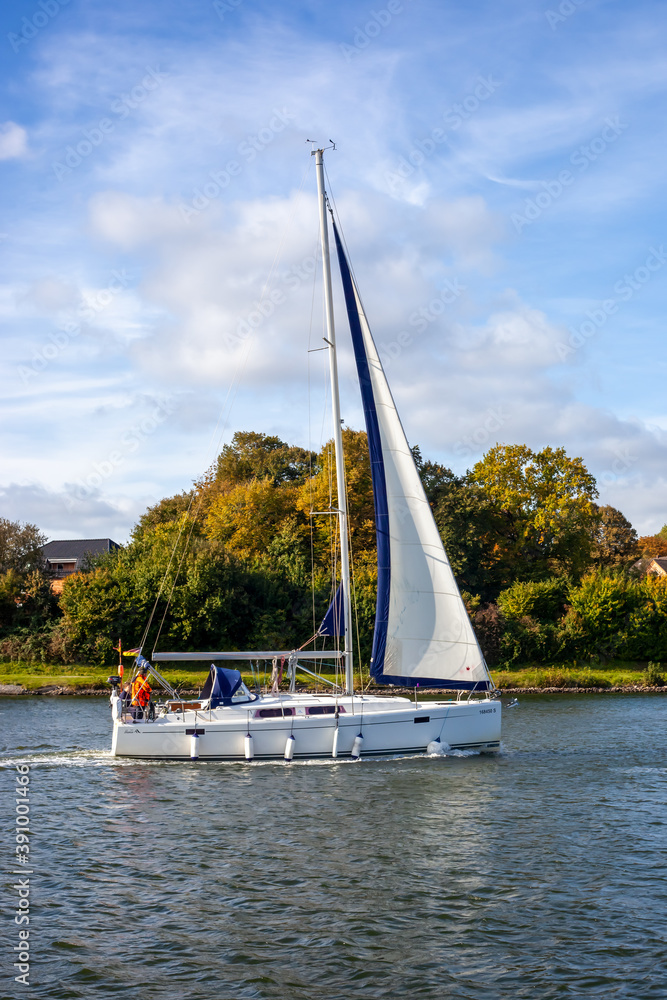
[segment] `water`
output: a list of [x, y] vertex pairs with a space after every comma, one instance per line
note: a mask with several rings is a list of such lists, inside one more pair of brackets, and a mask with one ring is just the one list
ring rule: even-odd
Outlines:
[[[47, 998], [205, 998], [209, 1000], [349, 1000], [353, 998], [448, 998], [486, 1000], [596, 997], [637, 999], [667, 997], [665, 843], [667, 756], [665, 752], [666, 698], [648, 695], [526, 697], [505, 714], [502, 755], [306, 763], [130, 763], [109, 757], [109, 709], [102, 699], [0, 699], [3, 762], [29, 760], [34, 871], [30, 941], [34, 951], [30, 990], [14, 981], [10, 955], [18, 928], [5, 937], [0, 996]], [[14, 770], [2, 771], [5, 801], [13, 812]]]

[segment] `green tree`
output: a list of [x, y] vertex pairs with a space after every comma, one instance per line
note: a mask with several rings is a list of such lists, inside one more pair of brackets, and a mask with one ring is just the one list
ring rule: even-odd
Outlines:
[[[332, 548], [336, 550], [337, 521], [332, 515], [338, 507], [334, 448], [331, 440], [323, 448], [318, 457], [316, 474], [305, 480], [298, 490], [297, 508], [307, 520], [312, 521], [314, 550], [316, 562], [319, 566], [330, 567]], [[375, 549], [375, 521], [371, 472], [366, 433], [343, 428], [343, 438], [350, 538], [353, 551], [357, 553]]]
[[470, 478], [483, 489], [486, 496], [507, 517], [497, 541], [499, 560], [514, 568], [515, 578], [544, 579], [553, 573], [580, 575], [590, 563], [593, 538], [597, 522], [596, 489], [595, 479], [586, 469], [581, 458], [569, 458], [563, 448], [546, 448], [536, 453], [525, 445], [496, 445], [474, 466]]
[[149, 507], [139, 520], [132, 530], [132, 539], [139, 540], [145, 531], [154, 527], [159, 524], [170, 524], [178, 521], [180, 517], [196, 507], [195, 490], [183, 491], [175, 496], [164, 498], [154, 505]]
[[144, 645], [149, 652], [160, 635], [159, 648], [186, 652], [212, 646], [225, 649], [254, 648], [268, 643], [283, 648], [297, 647], [310, 635], [312, 602], [301, 581], [292, 583], [282, 567], [273, 565], [266, 553], [254, 560], [241, 559], [219, 541], [194, 535], [186, 549], [187, 525], [176, 523], [169, 525], [158, 524], [122, 550], [109, 554], [101, 564], [87, 572], [75, 574], [66, 581], [61, 600], [66, 628], [76, 654], [95, 663], [114, 663], [113, 647], [120, 637], [126, 647], [139, 644], [154, 607], [153, 620]]
[[316, 469], [316, 454], [299, 447], [290, 446], [277, 437], [255, 432], [235, 432], [231, 445], [225, 445], [215, 464], [214, 477], [215, 481], [231, 486], [257, 479], [270, 479], [275, 486], [285, 483], [301, 483]]
[[667, 579], [650, 575], [632, 584], [635, 599], [619, 638], [618, 655], [624, 659], [637, 660], [667, 660]]
[[614, 656], [622, 644], [631, 613], [636, 607], [638, 595], [637, 588], [633, 586], [627, 577], [619, 573], [613, 574], [600, 572], [587, 574], [579, 584], [571, 587], [568, 596], [570, 607], [569, 615], [580, 623], [585, 644], [584, 651], [590, 655]]
[[507, 620], [518, 620], [527, 616], [539, 622], [551, 624], [555, 624], [564, 612], [568, 589], [567, 581], [562, 578], [554, 578], [544, 581], [516, 581], [508, 588], [498, 595], [498, 604]]
[[0, 573], [5, 573], [10, 570], [14, 570], [20, 573], [24, 573], [41, 567], [43, 561], [41, 548], [46, 542], [46, 537], [34, 524], [11, 521], [5, 518], [0, 518]]
[[436, 495], [435, 519], [453, 571], [459, 585], [462, 589], [481, 597], [483, 601], [494, 600], [502, 586], [507, 585], [517, 572], [517, 567], [507, 557], [506, 547], [499, 543], [508, 533], [508, 515], [495, 504], [483, 488], [469, 476], [459, 477], [451, 475], [447, 481], [440, 481]]
[[41, 550], [46, 538], [35, 525], [0, 519], [0, 639], [7, 640], [3, 644], [3, 651], [10, 655], [17, 655], [16, 643], [7, 642], [13, 635], [21, 648], [20, 656], [28, 658], [34, 654], [38, 658], [43, 658], [42, 653], [48, 644], [59, 617], [58, 601], [52, 592]]
[[637, 533], [630, 523], [621, 512], [611, 506], [607, 505], [598, 508], [598, 521], [595, 531], [592, 552], [592, 561], [601, 568], [617, 568], [628, 565], [638, 558], [639, 552]]
[[556, 637], [559, 621], [563, 615], [568, 589], [567, 581], [562, 578], [553, 578], [542, 581], [516, 581], [498, 595], [498, 604], [505, 624], [500, 644], [502, 658], [507, 662], [527, 662], [548, 660], [556, 656], [557, 646]]

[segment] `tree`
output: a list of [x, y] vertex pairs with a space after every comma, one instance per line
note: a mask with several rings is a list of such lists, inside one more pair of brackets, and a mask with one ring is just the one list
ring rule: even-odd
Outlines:
[[636, 607], [638, 593], [637, 588], [622, 574], [588, 573], [576, 587], [571, 587], [568, 596], [570, 607], [570, 614], [576, 616], [582, 624], [590, 653], [601, 653], [607, 656], [613, 656], [621, 643], [621, 639], [631, 611]]
[[419, 446], [415, 445], [410, 449], [427, 498], [431, 507], [435, 510], [444, 493], [446, 493], [453, 482], [460, 481], [449, 468], [437, 463], [423, 459]]
[[486, 601], [495, 599], [500, 588], [512, 581], [517, 570], [506, 558], [505, 548], [498, 542], [508, 534], [508, 516], [490, 498], [484, 489], [469, 476], [459, 477], [452, 475], [447, 480], [443, 477], [437, 488], [437, 505], [434, 513], [437, 525], [454, 574], [460, 587]]
[[145, 531], [159, 524], [169, 524], [175, 522], [184, 514], [196, 507], [196, 502], [193, 498], [194, 490], [184, 491], [174, 496], [165, 498], [146, 510], [132, 530], [132, 538], [136, 540], [140, 539]]
[[498, 604], [506, 619], [515, 620], [528, 617], [540, 622], [553, 624], [561, 617], [564, 611], [568, 588], [567, 583], [563, 578], [553, 578], [543, 581], [514, 582], [512, 586], [499, 593]]
[[667, 556], [667, 538], [663, 537], [662, 531], [656, 535], [639, 537], [637, 545], [642, 558], [647, 559], [659, 558]]
[[[270, 477], [242, 482], [221, 493], [212, 501], [206, 523], [206, 531], [209, 538], [219, 539], [231, 550], [251, 558], [265, 552], [282, 523], [296, 513], [297, 487], [291, 484], [278, 487]], [[307, 522], [303, 519], [302, 529], [305, 534], [308, 530]]]
[[[186, 651], [214, 646], [230, 649], [263, 647], [262, 637], [278, 648], [290, 649], [301, 644], [310, 633], [311, 600], [302, 587], [291, 584], [284, 574], [266, 563], [257, 566], [228, 552], [220, 542], [199, 537], [194, 538], [184, 553], [184, 532], [177, 543], [180, 524], [154, 526], [124, 549], [109, 555], [104, 564], [67, 578], [61, 599], [65, 625], [76, 652], [92, 662], [113, 664], [113, 648], [120, 636], [125, 647], [139, 644], [154, 604], [157, 609], [144, 645], [151, 650], [160, 629], [160, 647]], [[171, 557], [176, 543], [176, 559]]]
[[316, 470], [316, 454], [299, 447], [290, 446], [277, 437], [255, 432], [235, 432], [231, 445], [225, 445], [215, 464], [214, 480], [228, 486], [233, 486], [254, 479], [270, 479], [275, 486], [285, 483], [301, 482]]
[[[354, 554], [375, 549], [375, 519], [370, 461], [366, 432], [344, 428], [343, 436], [350, 539]], [[328, 442], [317, 457], [317, 473], [303, 482], [299, 490], [297, 506], [305, 518], [312, 519], [314, 548], [316, 561], [323, 566], [330, 566], [332, 548], [337, 549], [336, 537], [337, 523], [333, 516], [338, 507], [336, 474], [333, 442]], [[324, 513], [331, 511], [332, 515]]]
[[25, 573], [32, 569], [41, 568], [43, 562], [41, 548], [46, 542], [46, 537], [34, 524], [11, 521], [5, 518], [0, 518], [0, 573], [5, 573], [10, 570], [14, 570], [20, 573]]
[[630, 523], [621, 512], [611, 506], [607, 505], [598, 508], [598, 523], [595, 531], [592, 558], [597, 565], [604, 568], [614, 568], [626, 565], [638, 558], [639, 552], [637, 533]]
[[617, 654], [625, 659], [666, 661], [667, 657], [667, 579], [651, 575], [634, 583], [633, 588], [637, 596], [620, 638], [620, 647]]
[[554, 573], [579, 575], [590, 563], [592, 544], [597, 521], [597, 489], [594, 477], [586, 469], [581, 458], [569, 458], [563, 448], [546, 448], [536, 453], [525, 445], [496, 445], [473, 468], [470, 479], [481, 487], [489, 500], [506, 516], [502, 534], [498, 537], [499, 559], [513, 567], [517, 578], [542, 579]]

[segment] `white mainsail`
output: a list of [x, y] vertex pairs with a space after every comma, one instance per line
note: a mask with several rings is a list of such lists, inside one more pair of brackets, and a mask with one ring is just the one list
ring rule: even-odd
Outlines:
[[487, 689], [491, 684], [486, 665], [452, 572], [399, 417], [335, 224], [334, 230], [364, 407], [372, 467], [378, 549], [378, 593], [371, 673], [376, 681], [403, 685], [430, 684], [461, 689]]

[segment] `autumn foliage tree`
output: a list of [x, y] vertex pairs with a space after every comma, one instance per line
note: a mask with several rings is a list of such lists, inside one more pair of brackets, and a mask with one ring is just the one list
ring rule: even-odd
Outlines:
[[638, 539], [638, 550], [641, 557], [645, 559], [660, 558], [667, 556], [667, 533], [663, 534], [665, 530], [664, 527], [661, 532], [655, 535], [649, 536], [643, 536]]
[[[317, 628], [339, 579], [338, 504], [333, 446], [330, 441], [317, 453], [257, 432], [238, 432], [208, 472], [188, 490], [151, 506], [136, 524], [129, 544], [66, 581], [61, 602], [65, 632], [78, 654], [92, 660], [112, 662], [114, 639], [137, 645], [153, 606], [157, 612], [146, 645], [150, 647], [164, 618], [161, 641], [174, 649], [219, 648], [293, 648], [307, 641]], [[505, 662], [585, 655], [585, 651], [618, 649], [623, 654], [650, 648], [656, 659], [664, 644], [658, 623], [667, 612], [666, 587], [620, 579], [642, 549], [628, 520], [611, 506], [598, 507], [596, 483], [580, 458], [570, 458], [561, 447], [534, 451], [524, 445], [497, 445], [463, 476], [412, 451], [456, 580], [467, 599], [487, 655]], [[359, 662], [367, 665], [373, 632], [377, 574], [372, 481], [366, 434], [347, 428], [343, 431], [352, 568], [355, 641], [359, 635]], [[14, 608], [26, 591], [20, 571], [8, 567], [0, 597]], [[656, 553], [666, 542], [662, 533], [644, 547]], [[38, 588], [30, 592], [33, 610], [40, 600]]]
[[485, 496], [503, 516], [499, 521], [495, 547], [495, 556], [499, 564], [506, 569], [509, 583], [519, 572], [524, 579], [540, 579], [552, 574], [579, 574], [590, 564], [594, 537], [598, 523], [597, 490], [595, 479], [587, 470], [581, 458], [569, 458], [563, 448], [546, 448], [536, 453], [524, 445], [496, 445], [473, 467], [470, 480], [481, 488]]

